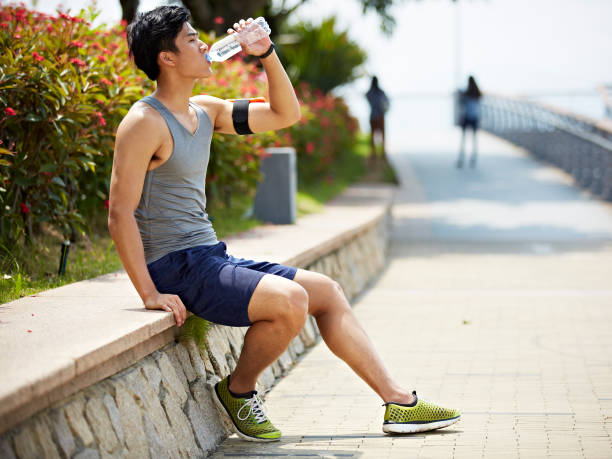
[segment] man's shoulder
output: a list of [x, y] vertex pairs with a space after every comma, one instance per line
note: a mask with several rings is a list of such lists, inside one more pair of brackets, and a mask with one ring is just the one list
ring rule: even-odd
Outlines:
[[159, 128], [163, 128], [164, 120], [160, 113], [154, 108], [148, 104], [142, 101], [138, 101], [132, 105], [132, 106], [121, 122], [119, 128], [120, 131], [145, 130], [145, 131], [150, 130], [150, 133], [159, 132]]

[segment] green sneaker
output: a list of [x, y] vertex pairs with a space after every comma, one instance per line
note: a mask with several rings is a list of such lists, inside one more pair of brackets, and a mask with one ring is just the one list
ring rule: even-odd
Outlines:
[[215, 384], [215, 401], [220, 409], [228, 414], [234, 425], [239, 436], [248, 441], [265, 442], [276, 441], [280, 440], [281, 433], [268, 419], [265, 413], [263, 402], [257, 394], [257, 391], [250, 392], [247, 397], [234, 397], [229, 390], [229, 376]]
[[410, 433], [421, 432], [443, 428], [455, 423], [460, 420], [461, 414], [458, 410], [447, 409], [425, 401], [418, 399], [416, 392], [412, 392], [416, 399], [411, 405], [390, 402], [382, 405], [386, 407], [383, 426], [383, 432], [388, 433]]

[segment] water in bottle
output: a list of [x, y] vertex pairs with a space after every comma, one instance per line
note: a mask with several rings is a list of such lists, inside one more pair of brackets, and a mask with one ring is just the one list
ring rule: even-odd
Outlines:
[[253, 43], [270, 34], [271, 30], [263, 17], [258, 17], [242, 31], [239, 33], [234, 33], [214, 43], [210, 48], [207, 56], [208, 62], [222, 62], [241, 51], [241, 42], [248, 44]]

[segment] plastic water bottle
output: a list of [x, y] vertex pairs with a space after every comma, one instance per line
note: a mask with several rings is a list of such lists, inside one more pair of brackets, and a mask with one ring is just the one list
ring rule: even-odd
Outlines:
[[214, 43], [210, 48], [207, 56], [208, 62], [222, 62], [240, 52], [242, 48], [241, 43], [251, 44], [271, 34], [271, 30], [266, 21], [263, 17], [258, 17], [241, 32], [231, 34], [224, 38]]

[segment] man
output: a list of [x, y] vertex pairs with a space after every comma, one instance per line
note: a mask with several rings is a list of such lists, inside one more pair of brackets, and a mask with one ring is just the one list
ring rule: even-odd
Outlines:
[[[173, 313], [178, 326], [183, 324], [187, 310], [210, 321], [231, 326], [251, 326], [245, 336], [242, 352], [234, 372], [215, 386], [216, 401], [232, 420], [240, 436], [251, 441], [277, 441], [281, 434], [267, 418], [255, 389], [256, 380], [263, 370], [280, 356], [303, 326], [308, 314], [313, 314], [326, 344], [376, 391], [387, 404], [384, 428], [386, 432], [411, 432], [443, 427], [458, 421], [460, 412], [439, 408], [417, 399], [415, 394], [405, 390], [392, 379], [354, 315], [339, 285], [324, 275], [271, 263], [258, 263], [228, 256], [224, 242], [218, 242], [205, 210], [204, 181], [213, 131], [230, 134], [267, 131], [287, 127], [300, 119], [300, 108], [293, 89], [268, 36], [242, 49], [260, 58], [269, 84], [269, 103], [236, 104], [210, 96], [191, 96], [195, 80], [211, 76], [211, 67], [206, 58], [207, 45], [201, 42], [189, 21], [189, 12], [180, 6], [164, 6], [138, 16], [128, 29], [128, 44], [136, 65], [158, 84], [154, 93], [134, 104], [117, 130], [110, 194], [109, 229], [125, 268], [147, 309], [160, 309]], [[237, 22], [227, 33], [240, 32], [251, 20]]]
[[371, 108], [370, 119], [371, 132], [370, 141], [371, 147], [370, 160], [375, 161], [377, 157], [375, 143], [375, 137], [376, 133], [379, 133], [381, 137], [382, 151], [382, 160], [386, 159], [385, 142], [385, 113], [388, 111], [390, 103], [388, 98], [384, 91], [379, 86], [377, 77], [373, 75], [371, 82], [371, 86], [366, 94], [366, 98]]

